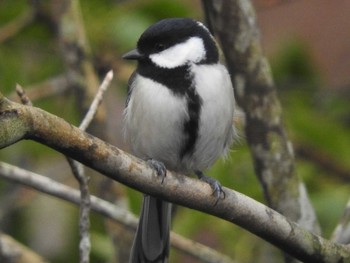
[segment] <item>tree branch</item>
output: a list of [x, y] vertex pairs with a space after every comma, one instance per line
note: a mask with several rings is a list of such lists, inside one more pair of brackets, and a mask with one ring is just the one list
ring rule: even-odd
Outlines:
[[5, 25], [0, 28], [0, 43], [2, 43], [14, 36], [20, 31], [27, 26], [33, 21], [35, 17], [35, 13], [33, 9], [29, 9], [31, 10], [25, 12], [12, 21], [11, 21]]
[[33, 105], [31, 101], [24, 90], [22, 86], [18, 84], [16, 84], [16, 92], [20, 99], [22, 104], [30, 106], [34, 106]]
[[246, 118], [245, 134], [252, 154], [256, 173], [262, 185], [266, 199], [270, 206], [314, 233], [320, 233], [319, 224], [303, 183], [295, 173], [295, 168], [293, 147], [282, 121], [282, 110], [279, 102], [267, 59], [264, 57], [260, 43], [259, 31], [253, 6], [249, 0], [203, 0], [205, 7], [207, 20], [211, 20], [211, 24], [221, 43], [223, 51], [235, 90], [235, 94], [239, 104], [244, 110]]
[[[68, 83], [67, 76], [63, 74], [46, 80], [40, 83], [25, 87], [27, 96], [32, 100], [30, 101], [35, 101], [40, 99], [44, 99], [55, 95], [64, 93], [69, 88]], [[15, 91], [8, 96], [8, 98], [12, 100], [16, 100], [18, 95]]]
[[0, 233], [0, 262], [4, 262], [29, 263], [47, 263], [47, 261], [37, 254], [21, 244], [6, 234]]
[[[63, 11], [60, 16], [60, 18], [57, 22], [58, 29], [58, 38], [60, 42], [62, 58], [63, 58], [66, 66], [68, 78], [68, 83], [75, 96], [76, 107], [81, 115], [88, 111], [88, 115], [90, 115], [91, 110], [90, 104], [95, 96], [99, 82], [98, 77], [92, 62], [92, 55], [85, 29], [80, 4], [80, 0], [65, 0], [60, 2]], [[107, 139], [106, 122], [106, 110], [104, 106], [102, 106], [92, 115], [95, 115], [94, 122], [89, 127], [90, 130], [100, 138]], [[120, 258], [130, 249], [121, 249], [119, 247], [114, 251], [123, 251], [123, 252], [118, 255], [120, 261], [124, 262], [125, 260]], [[85, 120], [90, 121], [92, 120], [91, 116], [87, 116], [80, 127], [86, 126]], [[107, 230], [109, 234], [114, 233], [114, 231]], [[124, 240], [123, 244], [128, 244], [127, 240]], [[98, 185], [101, 182], [95, 181]], [[96, 110], [99, 103], [97, 101]], [[82, 180], [83, 176], [79, 176]], [[106, 224], [106, 228], [110, 225]], [[80, 180], [81, 184], [84, 181]]]
[[[79, 0], [65, 0], [60, 2], [63, 11], [58, 22], [58, 35], [61, 47], [62, 56], [65, 62], [67, 69], [68, 83], [77, 94], [77, 104], [80, 108], [81, 112], [85, 112], [87, 111], [99, 85], [98, 77], [93, 67], [91, 51], [85, 30]], [[96, 117], [95, 121], [100, 122], [104, 122], [106, 113], [104, 108], [100, 107]]]
[[46, 145], [76, 160], [114, 180], [140, 191], [180, 205], [210, 214], [238, 225], [273, 244], [296, 258], [309, 262], [325, 263], [340, 262], [350, 262], [350, 252], [347, 246], [333, 243], [309, 232], [287, 219], [277, 212], [254, 200], [235, 191], [225, 188], [226, 198], [215, 205], [216, 201], [209, 186], [200, 181], [168, 171], [166, 179], [162, 184], [154, 171], [141, 160], [109, 144], [82, 131], [56, 116], [34, 107], [30, 107], [11, 102], [0, 93], [0, 149], [8, 146], [22, 139], [30, 139]]
[[[11, 181], [22, 184], [35, 189], [39, 191], [79, 205], [81, 202], [80, 194], [77, 190], [62, 184], [42, 175], [28, 171], [6, 163], [0, 162], [0, 176]], [[221, 254], [210, 248], [201, 244], [185, 238], [171, 231], [171, 243], [173, 247], [204, 262], [210, 263], [214, 262], [223, 263], [234, 263], [234, 261], [226, 256]], [[121, 224], [129, 230], [135, 232], [138, 224], [138, 219], [128, 211], [102, 199], [91, 195], [91, 209], [100, 214]]]
[[[88, 186], [89, 178], [84, 172], [84, 167], [78, 162], [72, 159], [67, 157], [67, 159], [73, 173], [79, 184], [81, 196], [80, 209], [79, 224], [80, 242], [79, 246], [80, 256], [80, 263], [88, 263], [90, 262], [89, 258], [90, 254], [91, 246], [89, 230], [90, 228], [90, 222], [89, 217], [91, 200], [90, 199], [89, 187]], [[94, 117], [102, 100], [104, 92], [106, 91], [113, 77], [113, 72], [109, 71], [103, 81], [99, 88], [97, 93], [88, 111], [83, 120], [79, 126], [80, 130], [84, 131], [87, 129]]]
[[105, 92], [109, 86], [113, 78], [113, 72], [111, 69], [106, 75], [97, 92], [90, 106], [88, 111], [85, 116], [82, 122], [79, 126], [80, 129], [84, 131], [86, 130], [92, 121], [97, 112], [97, 110], [102, 101], [103, 97], [103, 96]]
[[348, 167], [346, 167], [333, 158], [329, 153], [323, 151], [304, 141], [300, 142], [299, 140], [295, 146], [295, 151], [298, 157], [310, 162], [314, 163], [324, 171], [339, 178], [341, 180], [347, 183], [350, 181], [350, 171]]
[[332, 234], [331, 240], [334, 242], [345, 244], [349, 244], [350, 242], [350, 199], [347, 203], [342, 216], [337, 226]]

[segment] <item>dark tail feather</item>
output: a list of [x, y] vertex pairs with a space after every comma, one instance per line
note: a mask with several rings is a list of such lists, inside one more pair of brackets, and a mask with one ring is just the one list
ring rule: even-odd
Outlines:
[[143, 201], [142, 209], [139, 223], [132, 247], [130, 259], [129, 263], [164, 263], [168, 262], [171, 215], [171, 203], [166, 202], [151, 196], [145, 195]]

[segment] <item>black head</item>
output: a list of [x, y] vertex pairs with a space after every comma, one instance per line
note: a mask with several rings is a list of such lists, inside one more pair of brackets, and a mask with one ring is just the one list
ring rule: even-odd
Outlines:
[[149, 62], [154, 64], [159, 67], [168, 68], [173, 68], [182, 66], [188, 63], [207, 64], [218, 63], [218, 50], [215, 42], [208, 30], [203, 24], [192, 19], [186, 18], [172, 18], [162, 20], [151, 26], [142, 34], [137, 44], [137, 49], [130, 52], [124, 55], [123, 58], [128, 59], [134, 59], [145, 63]]

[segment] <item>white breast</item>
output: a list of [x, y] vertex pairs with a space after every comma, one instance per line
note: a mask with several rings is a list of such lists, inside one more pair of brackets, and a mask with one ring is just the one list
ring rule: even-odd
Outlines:
[[132, 92], [130, 100], [124, 114], [125, 128], [125, 135], [131, 146], [133, 154], [144, 159], [153, 158], [164, 163], [168, 169], [177, 170], [180, 161], [178, 156], [183, 138], [183, 123], [187, 116], [185, 97], [174, 96], [169, 89], [160, 84], [142, 76], [137, 75], [132, 87]]
[[202, 100], [198, 135], [193, 154], [186, 155], [181, 160], [180, 153], [185, 141], [184, 130], [184, 123], [188, 118], [186, 96], [176, 96], [166, 87], [150, 79], [137, 75], [132, 87], [132, 94], [124, 115], [125, 123], [125, 135], [131, 146], [133, 154], [144, 159], [153, 158], [164, 163], [168, 169], [184, 173], [188, 173], [198, 170], [204, 170], [208, 168], [222, 155], [226, 153], [232, 141], [235, 131], [233, 125], [234, 97], [230, 78], [224, 66], [218, 64], [214, 65], [193, 65], [191, 69], [193, 72], [198, 94]]

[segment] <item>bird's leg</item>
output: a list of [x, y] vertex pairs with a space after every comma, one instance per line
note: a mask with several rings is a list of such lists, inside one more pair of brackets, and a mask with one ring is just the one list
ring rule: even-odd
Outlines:
[[154, 159], [149, 159], [148, 158], [147, 163], [152, 169], [156, 171], [157, 175], [161, 178], [161, 183], [163, 183], [166, 176], [166, 170], [167, 172], [165, 165], [161, 162]]
[[220, 183], [216, 180], [210, 177], [204, 175], [203, 172], [199, 171], [195, 171], [195, 173], [200, 180], [209, 184], [213, 191], [213, 194], [217, 200], [215, 204], [222, 198], [223, 200], [225, 197], [225, 193]]

